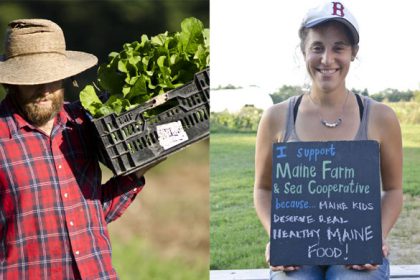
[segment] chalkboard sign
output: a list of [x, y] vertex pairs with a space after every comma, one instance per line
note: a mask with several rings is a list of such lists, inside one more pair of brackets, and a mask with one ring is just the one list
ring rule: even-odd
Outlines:
[[381, 210], [380, 205], [379, 144], [375, 141], [330, 141], [328, 142], [301, 142], [279, 143], [273, 144], [272, 195], [271, 227], [270, 240], [271, 244], [270, 255], [271, 265], [306, 265], [359, 264], [382, 264]]

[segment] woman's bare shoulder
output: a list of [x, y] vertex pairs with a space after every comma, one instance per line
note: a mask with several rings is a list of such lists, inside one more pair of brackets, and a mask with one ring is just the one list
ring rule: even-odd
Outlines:
[[264, 111], [260, 122], [259, 129], [259, 135], [263, 135], [272, 141], [276, 141], [282, 138], [284, 133], [287, 115], [289, 103], [289, 101], [287, 100], [280, 103], [275, 104], [271, 106]]
[[388, 105], [384, 103], [379, 102], [372, 99], [371, 102], [371, 113], [370, 118], [377, 124], [382, 124], [382, 125], [391, 123], [395, 122], [399, 122], [398, 121], [396, 114], [392, 108]]
[[290, 99], [281, 102], [273, 105], [266, 109], [263, 114], [263, 118], [264, 120], [269, 122], [272, 124], [280, 123], [284, 123], [285, 119], [286, 119], [289, 105], [290, 101]]
[[378, 140], [381, 143], [393, 137], [400, 138], [401, 136], [401, 130], [400, 126], [399, 121], [396, 114], [392, 108], [388, 105], [377, 101], [371, 101], [371, 110], [369, 116], [369, 133], [370, 138]]

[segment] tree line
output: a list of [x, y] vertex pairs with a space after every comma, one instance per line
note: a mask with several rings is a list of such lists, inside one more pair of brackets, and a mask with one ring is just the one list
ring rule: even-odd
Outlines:
[[[373, 99], [380, 102], [396, 102], [405, 101], [403, 102], [413, 101], [420, 102], [420, 90], [409, 90], [403, 91], [396, 89], [389, 88], [373, 94], [369, 94], [369, 92], [366, 88], [362, 90], [353, 88], [352, 87], [351, 91], [358, 94], [371, 97]], [[281, 102], [292, 96], [302, 94], [306, 91], [300, 86], [296, 86], [284, 85], [276, 91], [270, 94], [274, 104]]]

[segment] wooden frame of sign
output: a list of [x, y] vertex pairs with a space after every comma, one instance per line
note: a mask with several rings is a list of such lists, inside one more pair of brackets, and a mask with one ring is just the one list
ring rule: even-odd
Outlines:
[[299, 142], [273, 143], [272, 198], [270, 245], [270, 261], [272, 266], [285, 265], [325, 265], [348, 264], [382, 264], [381, 210], [380, 197], [381, 186], [380, 177], [379, 144], [375, 141], [360, 141]]

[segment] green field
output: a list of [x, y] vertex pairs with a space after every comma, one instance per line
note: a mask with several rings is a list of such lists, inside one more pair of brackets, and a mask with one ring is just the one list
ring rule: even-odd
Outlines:
[[[253, 205], [253, 198], [255, 133], [249, 134], [241, 134], [215, 133], [211, 135], [210, 150], [210, 182], [210, 210], [211, 214], [210, 223], [210, 269], [219, 269], [260, 268], [266, 267], [264, 256], [265, 245], [268, 241], [268, 238], [256, 215]], [[392, 231], [389, 241], [392, 248], [399, 248], [392, 252], [390, 258], [394, 264], [416, 264], [420, 258], [420, 227], [417, 222], [420, 215], [420, 176], [417, 171], [420, 164], [420, 125], [402, 125], [404, 144], [404, 186], [405, 202], [403, 211], [398, 222]]]
[[146, 186], [121, 218], [109, 224], [109, 228], [113, 252], [113, 264], [121, 280], [141, 279], [156, 280], [164, 279], [179, 280], [187, 280], [208, 279], [209, 255], [209, 155], [208, 151], [209, 141], [203, 140], [173, 155], [146, 174]]

